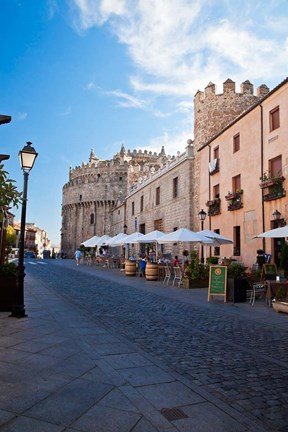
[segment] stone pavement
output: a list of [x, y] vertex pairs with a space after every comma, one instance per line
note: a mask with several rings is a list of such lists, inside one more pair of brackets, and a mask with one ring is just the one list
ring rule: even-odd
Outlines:
[[[10, 318], [7, 313], [0, 313], [0, 432], [54, 432], [67, 431], [100, 432], [201, 432], [269, 432], [266, 428], [237, 411], [209, 393], [202, 387], [193, 384], [149, 354], [114, 331], [97, 322], [91, 315], [71, 304], [46, 285], [27, 273], [25, 280], [25, 301], [28, 317], [22, 319]], [[260, 322], [270, 322], [275, 318], [275, 325], [288, 328], [282, 318], [264, 308], [255, 308], [254, 319]], [[194, 298], [195, 303], [207, 302], [207, 291], [196, 290]], [[248, 304], [232, 312], [252, 315]], [[184, 290], [170, 289], [169, 294], [171, 298], [186, 294]], [[119, 281], [119, 273], [109, 272], [109, 278]], [[127, 283], [136, 285], [142, 280], [133, 278]], [[149, 290], [157, 286], [160, 293], [164, 286], [149, 284]]]

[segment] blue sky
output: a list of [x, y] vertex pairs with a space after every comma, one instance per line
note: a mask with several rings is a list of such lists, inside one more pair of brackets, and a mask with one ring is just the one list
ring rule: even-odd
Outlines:
[[[62, 187], [68, 180], [69, 166], [74, 167], [88, 161], [91, 147], [100, 159], [110, 159], [119, 151], [122, 143], [129, 149], [146, 149], [159, 152], [163, 144], [168, 155], [184, 150], [187, 140], [193, 137], [193, 98], [198, 89], [203, 90], [210, 81], [217, 85], [217, 92], [222, 92], [222, 83], [228, 78], [235, 80], [237, 92], [242, 82], [248, 79], [254, 84], [254, 91], [263, 82], [271, 89], [287, 77], [288, 49], [288, 0], [233, 0], [1, 0], [0, 23], [1, 50], [0, 63], [0, 113], [13, 116], [10, 124], [0, 126], [0, 152], [11, 155], [4, 165], [22, 191], [23, 177], [17, 154], [27, 141], [31, 141], [39, 155], [29, 177], [27, 219], [46, 230], [53, 244], [60, 244]], [[20, 218], [20, 210], [15, 210], [16, 220]]]

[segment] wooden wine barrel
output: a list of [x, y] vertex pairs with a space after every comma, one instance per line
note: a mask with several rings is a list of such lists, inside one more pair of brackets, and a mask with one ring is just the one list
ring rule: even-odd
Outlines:
[[125, 275], [128, 276], [136, 276], [136, 261], [125, 260]]
[[147, 262], [145, 273], [146, 277], [146, 280], [150, 281], [154, 281], [158, 280], [158, 264], [156, 263], [151, 262]]

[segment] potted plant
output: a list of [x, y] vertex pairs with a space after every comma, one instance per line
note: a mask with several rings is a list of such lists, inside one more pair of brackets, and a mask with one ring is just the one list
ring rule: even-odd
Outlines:
[[288, 275], [288, 244], [284, 239], [282, 242], [280, 256], [280, 261], [279, 268], [284, 271], [284, 275], [287, 279]]
[[208, 266], [201, 264], [199, 258], [198, 252], [192, 251], [190, 254], [190, 262], [186, 267], [184, 271], [183, 280], [183, 288], [197, 288], [208, 287]]
[[14, 303], [14, 299], [17, 288], [18, 280], [18, 267], [13, 263], [5, 263], [0, 266], [0, 312], [4, 312], [11, 311]]
[[277, 291], [275, 298], [274, 300], [273, 298], [272, 305], [273, 309], [277, 312], [281, 312], [288, 313], [288, 300], [287, 289], [281, 288]]
[[246, 302], [246, 292], [248, 288], [247, 277], [246, 272], [247, 268], [243, 264], [237, 263], [232, 262], [227, 268], [227, 277], [228, 281], [227, 286], [227, 300], [234, 303], [239, 302]]

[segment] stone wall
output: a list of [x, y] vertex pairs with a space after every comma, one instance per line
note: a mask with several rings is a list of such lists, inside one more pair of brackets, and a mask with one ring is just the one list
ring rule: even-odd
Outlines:
[[[90, 154], [89, 161], [69, 170], [69, 181], [63, 186], [62, 201], [62, 221], [61, 246], [69, 257], [72, 257], [76, 249], [82, 242], [95, 235], [100, 236], [105, 234], [112, 235], [114, 227], [112, 220], [112, 210], [117, 202], [123, 200], [126, 196], [129, 188], [143, 178], [147, 177], [150, 171], [157, 171], [167, 159], [163, 146], [159, 154], [146, 151], [126, 151], [123, 144], [120, 151], [110, 160], [100, 160], [94, 153], [93, 148]], [[117, 226], [122, 225], [119, 221]]]

